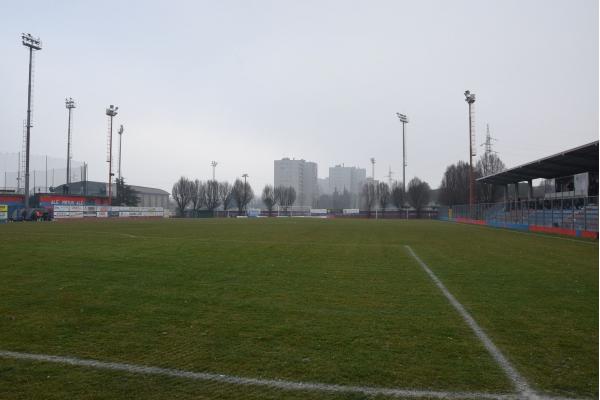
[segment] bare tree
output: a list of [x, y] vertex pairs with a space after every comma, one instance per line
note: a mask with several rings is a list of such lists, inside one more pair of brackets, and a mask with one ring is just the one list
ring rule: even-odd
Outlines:
[[374, 182], [370, 181], [365, 183], [362, 188], [361, 195], [363, 199], [363, 202], [367, 211], [368, 218], [370, 218], [372, 209], [377, 200], [377, 191], [376, 186]]
[[239, 215], [242, 215], [244, 210], [248, 204], [254, 197], [254, 193], [249, 183], [245, 183], [239, 179], [236, 179], [232, 190], [232, 194], [238, 208]]
[[387, 183], [383, 182], [380, 182], [377, 187], [377, 195], [378, 201], [382, 211], [382, 217], [384, 216], [385, 212], [385, 210], [390, 201], [390, 189]]
[[274, 189], [274, 198], [276, 203], [278, 202], [283, 209], [286, 214], [289, 207], [293, 205], [296, 200], [296, 192], [294, 188], [290, 186], [279, 186]]
[[219, 197], [222, 205], [225, 212], [231, 207], [231, 204], [233, 200], [232, 191], [232, 187], [227, 181], [219, 183]]
[[351, 193], [344, 187], [343, 191], [339, 192], [336, 187], [331, 196], [332, 208], [339, 209], [350, 208], [352, 199]]
[[[477, 176], [482, 177], [502, 172], [505, 168], [504, 164], [497, 154], [493, 153], [484, 153], [477, 162], [475, 170]], [[478, 198], [483, 202], [494, 202], [499, 200], [502, 195], [502, 189], [496, 185], [486, 184], [478, 184], [477, 190]]]
[[243, 198], [243, 204], [245, 209], [247, 209], [247, 205], [252, 201], [254, 197], [254, 193], [252, 188], [250, 184], [246, 182], [244, 183]]
[[406, 200], [406, 198], [404, 190], [402, 183], [401, 183], [397, 181], [392, 185], [391, 192], [391, 203], [399, 210], [404, 207]]
[[421, 215], [421, 210], [427, 206], [430, 200], [431, 190], [429, 186], [426, 182], [420, 180], [419, 178], [415, 177], [409, 182], [408, 187], [408, 199], [410, 204], [416, 210], [418, 219]]
[[447, 205], [466, 204], [469, 200], [469, 164], [462, 161], [460, 161], [447, 167], [440, 185], [440, 189], [439, 200], [441, 204]]
[[297, 194], [295, 188], [290, 186], [290, 187], [287, 188], [287, 195], [286, 210], [287, 212], [287, 208], [293, 206], [297, 198]]
[[219, 183], [215, 180], [208, 180], [205, 185], [205, 204], [208, 210], [212, 212], [220, 205], [219, 187]]
[[200, 180], [196, 179], [195, 181], [190, 181], [191, 201], [190, 199], [192, 209], [195, 217], [199, 211], [204, 203], [204, 184]]
[[176, 203], [178, 211], [180, 216], [184, 216], [185, 211], [186, 207], [190, 204], [193, 194], [192, 190], [193, 184], [190, 180], [182, 176], [173, 186], [172, 191], [172, 196]]
[[263, 190], [262, 195], [262, 201], [266, 207], [268, 211], [268, 214], [269, 218], [272, 214], [272, 211], [276, 203], [274, 191], [273, 187], [270, 185], [266, 185]]

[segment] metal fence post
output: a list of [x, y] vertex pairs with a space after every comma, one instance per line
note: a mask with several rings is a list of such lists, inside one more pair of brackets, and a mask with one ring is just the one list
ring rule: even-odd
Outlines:
[[572, 222], [571, 229], [575, 230], [575, 207], [574, 200], [575, 199], [571, 198], [571, 204], [572, 218]]
[[584, 214], [584, 230], [587, 230], [587, 197], [585, 197], [584, 200], [583, 212]]
[[520, 202], [520, 206], [521, 216], [520, 223], [523, 224], [524, 222], [524, 208], [523, 206], [524, 202], [522, 199]]
[[564, 227], [564, 210], [563, 197], [561, 197], [560, 205], [561, 223], [560, 227]]

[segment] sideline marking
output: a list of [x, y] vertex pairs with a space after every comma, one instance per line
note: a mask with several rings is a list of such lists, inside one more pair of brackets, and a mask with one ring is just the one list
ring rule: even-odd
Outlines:
[[[201, 381], [208, 381], [247, 386], [256, 386], [295, 391], [316, 391], [336, 393], [357, 393], [375, 396], [387, 396], [405, 398], [429, 398], [459, 400], [465, 399], [496, 400], [518, 400], [523, 399], [523, 394], [474, 392], [444, 391], [417, 389], [386, 388], [380, 387], [341, 385], [312, 382], [304, 382], [270, 379], [249, 378], [229, 375], [164, 368], [115, 362], [107, 362], [90, 359], [84, 359], [73, 357], [57, 356], [0, 350], [0, 358], [46, 362], [108, 370], [119, 371], [136, 374], [169, 376], [179, 378], [184, 378]], [[574, 398], [546, 395], [537, 395], [536, 398], [540, 400], [579, 400]]]
[[442, 292], [452, 305], [458, 312], [479, 339], [490, 354], [512, 382], [515, 388], [522, 397], [529, 398], [539, 398], [531, 388], [523, 376], [522, 377], [510, 362], [496, 346], [479, 325], [463, 306], [449, 291], [437, 276], [432, 271], [416, 254], [409, 245], [404, 245], [409, 253], [420, 265]]
[[520, 397], [514, 394], [504, 394], [477, 392], [456, 392], [429, 390], [407, 389], [360, 386], [341, 385], [311, 382], [298, 382], [282, 380], [250, 378], [203, 372], [198, 372], [114, 362], [106, 362], [89, 359], [18, 352], [0, 350], [0, 357], [13, 359], [38, 361], [79, 366], [141, 374], [160, 375], [204, 381], [209, 381], [248, 386], [260, 386], [279, 389], [298, 391], [317, 391], [339, 393], [358, 393], [375, 396], [380, 395], [398, 397], [449, 399], [516, 400]]

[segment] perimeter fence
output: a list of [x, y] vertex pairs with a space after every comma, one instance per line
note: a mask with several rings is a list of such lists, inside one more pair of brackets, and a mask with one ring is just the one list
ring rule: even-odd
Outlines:
[[439, 218], [453, 220], [460, 219], [479, 220], [494, 225], [504, 225], [513, 224], [548, 227], [598, 232], [598, 222], [599, 216], [598, 195], [589, 197], [571, 197], [546, 199], [525, 199], [494, 203], [478, 203], [471, 206], [467, 204], [449, 206], [439, 208]]

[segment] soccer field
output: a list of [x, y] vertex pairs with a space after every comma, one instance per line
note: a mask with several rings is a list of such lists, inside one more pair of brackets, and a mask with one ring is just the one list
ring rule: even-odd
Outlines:
[[404, 397], [509, 398], [533, 394], [577, 398], [598, 398], [598, 242], [431, 221], [367, 220], [339, 220], [276, 218], [45, 223], [15, 223], [0, 227], [0, 399], [118, 398], [221, 399], [348, 399]]

